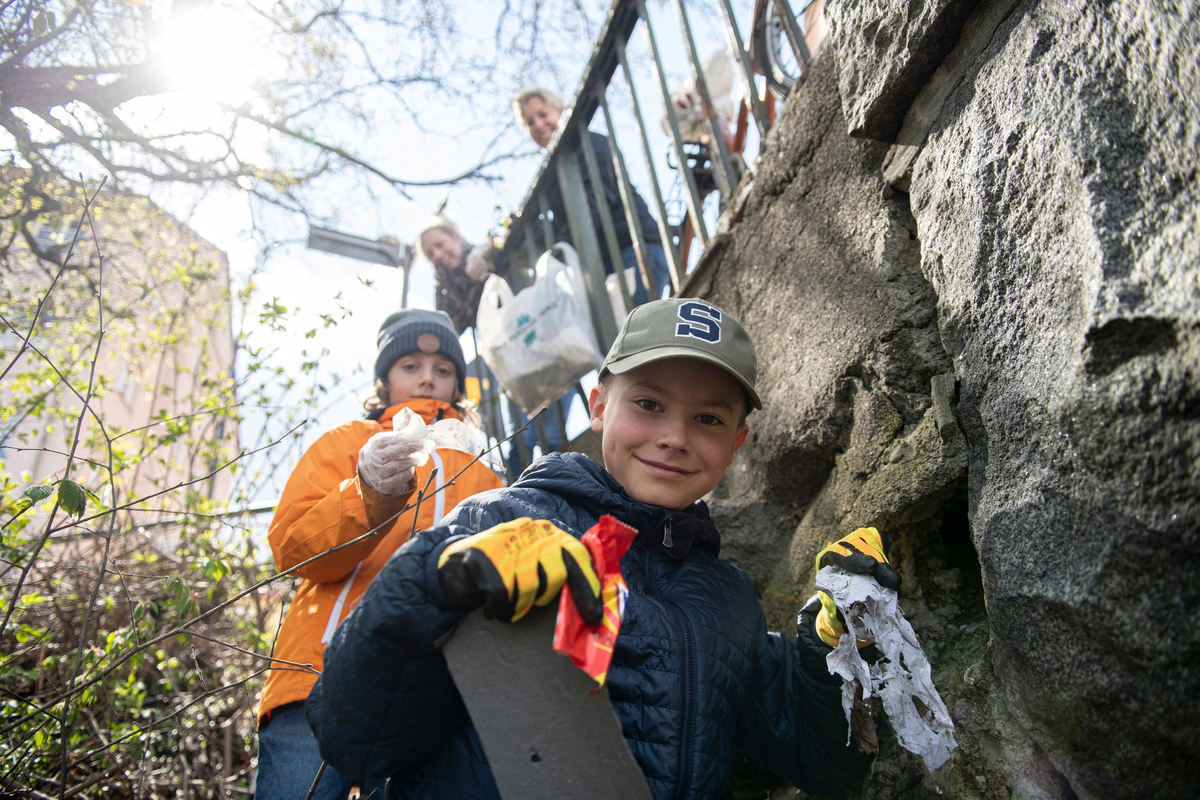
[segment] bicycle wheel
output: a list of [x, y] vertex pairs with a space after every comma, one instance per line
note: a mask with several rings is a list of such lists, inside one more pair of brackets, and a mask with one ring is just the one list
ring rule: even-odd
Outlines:
[[[756, 40], [761, 48], [760, 61], [768, 90], [779, 99], [784, 100], [803, 74], [804, 66], [797, 58], [785, 31], [783, 20], [778, 15], [773, 0], [765, 0], [757, 23]], [[805, 0], [794, 14], [803, 36], [804, 30], [804, 12], [813, 0]]]

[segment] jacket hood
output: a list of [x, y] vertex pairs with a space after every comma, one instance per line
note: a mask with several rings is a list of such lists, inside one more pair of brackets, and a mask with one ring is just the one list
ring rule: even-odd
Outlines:
[[676, 510], [640, 502], [631, 498], [607, 470], [587, 456], [579, 453], [559, 453], [555, 452], [535, 461], [511, 487], [546, 491], [559, 496], [571, 505], [582, 509], [595, 518], [608, 514], [640, 531], [634, 544], [660, 550], [674, 560], [682, 560], [694, 545], [710, 551], [714, 557], [719, 555], [720, 537], [705, 502], [698, 501], [685, 509]]

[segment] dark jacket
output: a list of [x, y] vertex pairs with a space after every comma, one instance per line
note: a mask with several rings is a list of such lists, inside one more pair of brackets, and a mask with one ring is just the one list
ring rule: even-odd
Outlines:
[[[464, 242], [462, 259], [456, 267], [449, 269], [435, 264], [435, 301], [436, 309], [447, 313], [451, 318], [458, 333], [462, 334], [466, 329], [474, 327], [480, 300], [487, 275], [482, 276], [480, 280], [474, 280], [465, 271], [466, 262], [472, 247], [469, 243]], [[493, 259], [491, 271], [503, 277], [507, 274], [506, 266]]]
[[[632, 246], [633, 240], [621, 198], [618, 181], [608, 140], [601, 134], [589, 131], [590, 140], [594, 149], [604, 197], [610, 211], [619, 247], [623, 249]], [[620, 253], [610, 257], [590, 178], [581, 149], [578, 154], [579, 167], [583, 177], [584, 191], [592, 218], [593, 229], [598, 240], [606, 274], [614, 273], [614, 264], [621, 265]], [[634, 205], [646, 244], [661, 244], [661, 239], [657, 223], [640, 195], [634, 189]], [[553, 227], [556, 240], [574, 244], [561, 198], [555, 193], [549, 205], [554, 216]]]
[[[465, 500], [437, 527], [411, 540], [386, 565], [355, 612], [340, 626], [325, 654], [325, 670], [309, 698], [306, 711], [326, 760], [349, 776], [391, 776], [387, 797], [497, 797], [497, 791], [478, 739], [437, 646], [465, 613], [442, 594], [435, 569], [439, 553], [452, 540], [522, 516], [548, 520], [578, 537], [607, 512], [641, 531], [620, 564], [630, 591], [608, 678], [610, 697], [626, 739], [656, 798], [714, 798], [727, 791], [734, 747], [807, 792], [829, 791], [853, 783], [865, 774], [871, 760], [846, 743], [846, 723], [840, 703], [840, 679], [828, 675], [823, 658], [829, 650], [808, 626], [793, 644], [766, 630], [764, 614], [743, 571], [718, 559], [719, 537], [703, 502], [680, 512], [632, 501], [608, 473], [585, 455], [557, 452], [534, 463], [511, 488], [486, 492]], [[672, 547], [664, 544], [664, 526], [670, 523]]]

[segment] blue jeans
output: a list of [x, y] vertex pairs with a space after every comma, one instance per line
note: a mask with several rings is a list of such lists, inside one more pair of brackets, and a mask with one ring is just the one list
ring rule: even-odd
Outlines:
[[[651, 299], [661, 299], [664, 292], [670, 289], [671, 285], [668, 265], [663, 247], [656, 243], [647, 243], [647, 253], [651, 274], [656, 285], [658, 296]], [[635, 268], [636, 288], [631, 298], [634, 306], [642, 305], [650, 299], [643, 283], [640, 269], [636, 269], [638, 265], [635, 248], [631, 245], [622, 249], [621, 254], [624, 268]]]
[[[545, 437], [544, 453], [562, 450], [564, 446], [559, 424], [560, 418], [565, 425], [575, 390], [571, 389], [558, 401], [550, 405], [540, 418]], [[526, 465], [522, 463], [519, 445], [515, 437], [510, 442], [510, 450], [507, 461], [511, 485], [521, 473]], [[531, 424], [521, 436], [525, 443], [531, 459], [533, 455], [533, 449], [538, 443], [536, 426]], [[515, 402], [510, 406], [513, 416], [514, 431], [527, 423], [529, 419]]]
[[[322, 763], [316, 740], [306, 721], [302, 706], [292, 706], [273, 712], [268, 725], [259, 731], [258, 768], [255, 800], [304, 800]], [[327, 764], [314, 794], [313, 800], [346, 800], [351, 787], [351, 780]], [[362, 783], [362, 798], [366, 798], [374, 793], [373, 800], [382, 800], [386, 780], [369, 780]]]

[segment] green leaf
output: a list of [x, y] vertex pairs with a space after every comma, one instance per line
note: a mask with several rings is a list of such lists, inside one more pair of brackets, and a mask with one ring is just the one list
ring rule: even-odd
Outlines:
[[46, 635], [46, 631], [25, 624], [21, 624], [14, 635], [18, 643], [25, 644], [43, 639]]
[[9, 505], [5, 510], [13, 516], [14, 518], [24, 513], [34, 502], [28, 498], [22, 498]]
[[86, 495], [81, 485], [69, 479], [63, 479], [60, 483], [58, 489], [59, 504], [69, 516], [82, 517], [86, 509]]
[[43, 485], [29, 486], [24, 492], [24, 495], [29, 498], [33, 502], [39, 502], [53, 495], [55, 489], [53, 485]]
[[100, 509], [104, 509], [105, 505], [100, 499], [97, 494], [87, 487], [80, 485], [87, 497], [89, 499]]

